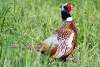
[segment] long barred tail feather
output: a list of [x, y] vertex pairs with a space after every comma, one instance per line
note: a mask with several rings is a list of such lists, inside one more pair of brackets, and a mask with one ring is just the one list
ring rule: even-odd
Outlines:
[[18, 46], [16, 45], [18, 44], [13, 44], [8, 47], [12, 48], [16, 48], [29, 49], [35, 49], [35, 51], [38, 51], [42, 53], [47, 52], [48, 52], [49, 47], [48, 46], [48, 45], [44, 43], [41, 43], [37, 44], [29, 44], [25, 46], [20, 47]]

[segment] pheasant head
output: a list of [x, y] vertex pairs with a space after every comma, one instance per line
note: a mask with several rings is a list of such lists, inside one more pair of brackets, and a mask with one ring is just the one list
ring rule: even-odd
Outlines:
[[69, 3], [64, 3], [66, 4], [62, 4], [60, 8], [61, 8], [61, 13], [62, 21], [68, 20], [66, 21], [68, 21], [72, 20], [70, 13], [72, 9], [72, 5]]

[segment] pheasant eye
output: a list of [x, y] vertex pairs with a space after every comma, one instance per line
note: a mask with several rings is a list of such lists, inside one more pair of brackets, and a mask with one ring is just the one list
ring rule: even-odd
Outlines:
[[67, 10], [66, 6], [64, 6], [64, 9]]

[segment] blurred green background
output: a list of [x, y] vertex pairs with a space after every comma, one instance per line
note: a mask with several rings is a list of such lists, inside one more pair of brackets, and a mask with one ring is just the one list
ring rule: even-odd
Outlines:
[[[72, 10], [71, 14], [74, 19], [75, 20], [78, 31], [78, 38], [77, 47], [75, 51], [70, 57], [74, 58], [74, 62], [68, 61], [67, 61], [62, 64], [63, 63], [58, 60], [55, 60], [51, 61], [51, 59], [46, 55], [42, 55], [39, 53], [34, 52], [33, 50], [19, 48], [29, 44], [33, 44], [41, 42], [46, 38], [51, 35], [54, 30], [59, 26], [61, 22], [61, 18], [59, 6], [62, 4], [68, 2], [65, 0], [0, 0], [0, 67], [100, 67], [100, 0], [70, 0], [73, 6], [73, 10]], [[14, 49], [12, 48], [7, 47], [12, 44], [16, 44], [20, 47], [18, 48]]]

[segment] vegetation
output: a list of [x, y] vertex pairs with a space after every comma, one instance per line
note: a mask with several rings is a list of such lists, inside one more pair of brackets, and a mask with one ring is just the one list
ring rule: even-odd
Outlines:
[[[76, 24], [78, 31], [78, 36], [77, 47], [75, 51], [72, 55], [69, 56], [72, 58], [74, 58], [74, 62], [70, 61], [67, 61], [63, 63], [58, 60], [53, 60], [46, 55], [41, 55], [41, 54], [29, 49], [24, 49], [20, 48], [23, 47], [26, 45], [33, 44], [41, 42], [46, 38], [51, 35], [54, 30], [59, 26], [61, 22], [60, 11], [59, 7], [62, 3], [66, 3], [66, 0], [0, 0], [0, 67], [100, 67], [100, 0], [70, 0], [73, 6], [73, 10], [72, 10], [71, 14], [76, 22]], [[18, 48], [11, 48], [8, 46], [12, 44], [17, 44]]]

